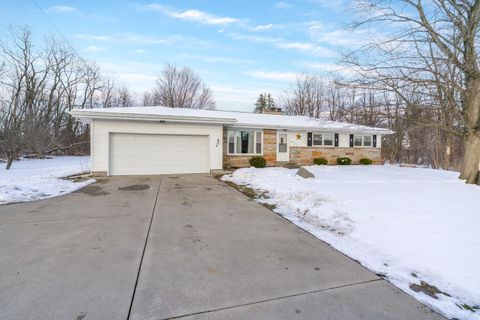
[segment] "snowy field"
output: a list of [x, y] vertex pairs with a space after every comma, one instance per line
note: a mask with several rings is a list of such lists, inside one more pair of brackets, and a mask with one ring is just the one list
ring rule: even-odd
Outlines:
[[56, 157], [51, 159], [24, 159], [14, 162], [9, 170], [5, 170], [6, 163], [0, 163], [0, 204], [29, 201], [53, 197], [69, 193], [95, 181], [91, 180], [76, 183], [72, 181], [60, 178], [89, 171], [90, 161], [90, 157]]
[[[458, 179], [458, 173], [438, 170], [389, 166], [311, 166], [306, 168], [316, 176], [311, 180], [296, 176], [296, 169], [274, 168], [257, 169], [253, 168], [239, 169], [231, 175], [221, 178], [266, 193], [266, 197], [257, 201], [276, 205], [275, 211], [377, 273], [383, 275], [396, 286], [449, 318], [466, 319], [480, 319], [480, 217], [480, 187], [467, 185]], [[439, 292], [425, 284], [436, 287]], [[423, 292], [428, 290], [432, 297]]]

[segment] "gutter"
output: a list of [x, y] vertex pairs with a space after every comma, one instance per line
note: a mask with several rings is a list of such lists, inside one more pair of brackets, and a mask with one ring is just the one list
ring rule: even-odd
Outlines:
[[353, 133], [358, 132], [365, 133], [378, 134], [382, 134], [386, 135], [395, 133], [394, 131], [386, 129], [381, 128], [375, 129], [363, 129], [347, 128], [349, 127], [344, 128], [312, 127], [307, 127], [285, 126], [263, 125], [259, 124], [255, 125], [243, 124], [234, 124], [229, 127], [235, 128], [267, 129], [285, 130], [298, 131], [308, 131], [317, 132], [319, 131], [333, 133]]
[[223, 118], [201, 117], [188, 116], [166, 115], [147, 114], [125, 113], [104, 112], [98, 113], [99, 112], [80, 111], [76, 111], [72, 110], [67, 112], [72, 116], [80, 120], [88, 122], [93, 119], [112, 120], [122, 120], [145, 121], [162, 122], [160, 121], [177, 122], [199, 123], [226, 124], [233, 124], [237, 122], [237, 120], [232, 118]]
[[91, 112], [87, 110], [72, 110], [67, 113], [83, 122], [90, 123], [93, 119], [125, 121], [140, 121], [159, 122], [184, 123], [209, 124], [223, 124], [233, 128], [270, 129], [281, 130], [304, 131], [321, 131], [335, 133], [349, 133], [356, 132], [376, 134], [393, 134], [394, 131], [379, 128], [378, 130], [367, 129], [341, 128], [304, 127], [292, 126], [283, 126], [255, 124], [256, 125], [238, 123], [238, 120], [232, 118], [202, 117], [190, 116], [168, 115], [145, 114], [131, 113], [101, 112]]

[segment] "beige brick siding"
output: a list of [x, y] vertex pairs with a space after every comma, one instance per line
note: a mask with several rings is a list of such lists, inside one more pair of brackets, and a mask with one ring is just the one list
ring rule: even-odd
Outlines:
[[382, 164], [381, 152], [380, 148], [338, 148], [333, 147], [329, 148], [315, 147], [290, 147], [290, 161], [295, 163], [298, 165], [308, 165], [313, 163], [313, 159], [322, 157], [327, 159], [330, 164], [336, 164], [336, 159], [340, 157], [349, 157], [352, 161], [353, 164], [357, 164], [361, 158], [368, 158], [372, 160], [374, 164]]
[[[368, 158], [372, 160], [374, 164], [382, 164], [381, 148], [357, 148], [335, 147], [326, 147], [289, 146], [289, 165], [308, 165], [313, 164], [313, 159], [323, 157], [329, 161], [329, 164], [336, 164], [336, 159], [340, 157], [347, 157], [351, 158], [353, 164], [357, 164], [361, 158]], [[276, 154], [277, 144], [277, 130], [263, 129], [263, 156], [267, 162], [267, 166], [282, 166], [288, 164], [284, 162], [277, 162]], [[224, 168], [236, 168], [249, 167], [249, 160], [252, 156], [232, 155], [228, 155], [228, 141], [227, 128], [223, 128], [223, 164]]]

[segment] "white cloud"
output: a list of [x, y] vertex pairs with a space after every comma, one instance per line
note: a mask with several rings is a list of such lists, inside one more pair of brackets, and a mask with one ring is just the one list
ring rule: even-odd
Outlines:
[[318, 5], [321, 7], [333, 10], [341, 11], [345, 9], [348, 5], [349, 1], [343, 0], [309, 0], [308, 2]]
[[312, 39], [318, 42], [325, 43], [336, 46], [345, 47], [358, 47], [370, 42], [375, 38], [379, 38], [382, 36], [381, 33], [377, 33], [376, 35], [372, 34], [370, 30], [364, 29], [357, 29], [353, 30], [341, 29], [331, 31], [327, 31], [323, 28], [318, 26], [310, 26], [308, 33]]
[[239, 64], [246, 64], [254, 62], [252, 60], [240, 58], [223, 56], [205, 55], [193, 54], [187, 53], [183, 53], [178, 56], [184, 59], [200, 61], [215, 63]]
[[136, 49], [132, 52], [139, 54], [143, 54], [147, 52], [146, 50], [142, 49]]
[[336, 76], [346, 77], [346, 78], [354, 76], [356, 73], [354, 69], [348, 66], [341, 65], [333, 63], [321, 63], [309, 61], [303, 61], [298, 64], [308, 69], [306, 73], [311, 73], [312, 70], [330, 74]]
[[252, 85], [229, 85], [213, 83], [213, 84], [210, 88], [217, 103], [217, 109], [222, 110], [232, 110], [248, 112], [252, 112], [254, 108], [254, 104], [258, 97], [259, 93], [264, 92], [270, 92], [274, 98], [279, 96], [279, 95], [284, 89], [283, 87], [279, 88], [277, 83], [264, 83]]
[[263, 31], [270, 30], [274, 28], [274, 25], [272, 24], [266, 24], [264, 25], [258, 25], [253, 28], [254, 31]]
[[140, 93], [150, 89], [154, 84], [163, 67], [161, 64], [154, 64], [135, 61], [112, 60], [104, 61], [101, 60], [97, 62], [104, 74], [110, 77], [121, 82], [132, 90]]
[[303, 52], [307, 54], [323, 57], [328, 57], [330, 58], [337, 57], [337, 53], [325, 47], [316, 44], [311, 42], [294, 42], [288, 41], [284, 39], [276, 37], [269, 37], [254, 35], [246, 34], [230, 33], [229, 35], [232, 39], [237, 40], [242, 40], [252, 42], [272, 45], [278, 48], [285, 49], [289, 49]]
[[182, 11], [177, 10], [170, 7], [166, 6], [156, 3], [152, 3], [147, 5], [141, 6], [141, 9], [151, 11], [156, 11], [166, 15], [170, 17], [209, 25], [225, 25], [240, 22], [240, 19], [229, 17], [221, 17], [199, 10], [193, 9]]
[[279, 47], [281, 48], [294, 49], [308, 53], [313, 55], [325, 57], [336, 57], [337, 53], [329, 49], [312, 43], [306, 42], [282, 42], [284, 43], [279, 43]]
[[113, 39], [113, 37], [112, 36], [104, 35], [86, 34], [78, 34], [74, 36], [76, 38], [89, 40], [102, 41], [112, 41]]
[[286, 2], [280, 1], [275, 3], [275, 7], [278, 9], [287, 9], [291, 7], [292, 7], [292, 5]]
[[51, 12], [64, 13], [80, 13], [80, 10], [77, 8], [72, 6], [58, 5], [57, 6], [53, 6], [48, 9], [47, 11]]
[[106, 51], [106, 48], [104, 47], [93, 45], [92, 45], [85, 47], [83, 50], [83, 51], [88, 52], [101, 52]]
[[246, 74], [252, 77], [259, 79], [277, 81], [295, 81], [297, 74], [292, 72], [287, 72], [267, 71], [258, 70], [254, 71], [246, 72]]
[[156, 44], [172, 44], [181, 41], [185, 39], [182, 35], [170, 35], [161, 37], [144, 35], [133, 33], [120, 33], [118, 34], [103, 35], [91, 34], [78, 34], [74, 36], [76, 38], [89, 40], [102, 41], [106, 41], [127, 43]]

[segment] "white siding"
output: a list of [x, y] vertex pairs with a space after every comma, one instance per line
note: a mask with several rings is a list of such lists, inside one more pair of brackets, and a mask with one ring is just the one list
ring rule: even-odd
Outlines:
[[346, 148], [350, 147], [349, 133], [340, 133], [339, 136], [339, 147], [346, 147]]
[[[298, 147], [307, 146], [307, 136], [308, 132], [306, 131], [289, 131], [288, 134], [288, 145], [294, 147]], [[300, 135], [300, 139], [297, 139], [297, 135], [299, 134]], [[281, 132], [283, 131], [278, 131]]]
[[222, 126], [211, 124], [185, 124], [133, 121], [95, 120], [91, 125], [92, 142], [91, 146], [92, 164], [92, 171], [97, 172], [108, 172], [109, 162], [109, 150], [110, 140], [109, 142], [110, 133], [127, 133], [150, 134], [187, 135], [199, 135], [208, 136], [209, 142], [209, 161], [210, 169], [222, 169]]
[[[288, 134], [288, 145], [294, 147], [307, 146], [307, 143], [308, 131], [289, 131]], [[350, 146], [349, 135], [351, 134], [347, 133], [339, 133], [339, 146], [337, 147], [345, 148], [349, 148]], [[377, 147], [380, 148], [381, 146], [381, 140], [382, 136], [381, 135], [377, 135]], [[301, 135], [300, 139], [297, 139], [297, 134]], [[322, 130], [317, 132], [322, 133]]]

